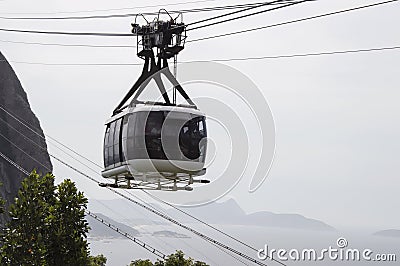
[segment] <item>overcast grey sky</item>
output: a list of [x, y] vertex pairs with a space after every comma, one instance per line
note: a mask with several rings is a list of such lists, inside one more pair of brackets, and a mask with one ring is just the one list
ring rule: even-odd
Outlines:
[[[279, 213], [297, 213], [324, 221], [334, 226], [353, 226], [379, 228], [400, 228], [399, 198], [400, 108], [400, 50], [379, 52], [237, 62], [227, 63], [252, 79], [262, 92], [270, 105], [276, 123], [276, 156], [268, 178], [256, 193], [247, 192], [251, 175], [245, 176], [239, 185], [224, 198], [234, 197], [247, 212], [267, 210]], [[140, 66], [48, 66], [11, 63], [27, 92], [33, 110], [39, 118], [45, 132], [101, 164], [102, 154], [103, 123], [140, 73]], [[179, 57], [181, 61], [261, 56], [384, 47], [400, 45], [398, 30], [400, 23], [400, 2], [392, 4], [244, 34], [189, 44]], [[11, 61], [58, 63], [141, 63], [135, 56], [136, 49], [126, 49], [41, 46], [0, 42], [0, 50]], [[378, 0], [321, 0], [189, 33], [189, 39], [260, 26], [377, 2]], [[92, 10], [150, 5], [148, 1], [78, 1], [0, 1], [0, 14]], [[1, 28], [78, 31], [130, 32], [131, 18], [77, 21], [1, 21]], [[15, 41], [102, 44], [134, 44], [135, 38], [75, 37], [21, 34], [0, 32], [0, 41]], [[63, 177], [69, 176], [92, 198], [109, 198], [113, 196], [53, 161], [56, 175]], [[236, 4], [235, 0], [225, 0], [175, 6], [170, 9]], [[185, 21], [190, 22], [211, 14], [184, 14]], [[128, 10], [96, 12], [96, 14], [121, 13]], [[135, 11], [155, 11], [157, 8], [141, 8]], [[58, 155], [58, 151], [50, 146], [50, 151]], [[151, 4], [163, 4], [163, 1], [152, 1]]]

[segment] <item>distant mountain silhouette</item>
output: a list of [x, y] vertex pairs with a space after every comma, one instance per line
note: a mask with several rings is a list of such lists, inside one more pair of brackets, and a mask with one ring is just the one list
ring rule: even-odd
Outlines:
[[388, 229], [390, 230], [385, 230], [379, 231], [374, 233], [373, 235], [377, 236], [388, 237], [400, 238], [400, 230], [392, 229]]
[[190, 238], [190, 237], [184, 234], [179, 233], [172, 231], [167, 230], [163, 230], [161, 231], [157, 231], [152, 234], [153, 236], [157, 237], [161, 237], [178, 238]]
[[242, 210], [235, 200], [231, 199], [221, 203], [216, 203], [194, 208], [186, 208], [186, 210], [195, 216], [211, 223], [238, 225], [248, 225], [268, 227], [290, 228], [297, 229], [331, 231], [335, 231], [335, 228], [321, 221], [304, 217], [304, 216], [297, 214], [278, 214], [266, 211], [263, 211], [247, 214]]
[[[183, 210], [202, 220], [212, 224], [243, 225], [297, 229], [327, 231], [335, 231], [335, 228], [319, 220], [307, 218], [298, 214], [278, 214], [266, 211], [263, 211], [247, 214], [242, 210], [235, 200], [231, 199], [221, 203], [215, 202], [204, 206], [181, 208]], [[140, 216], [136, 209], [139, 208], [120, 199], [116, 200], [102, 201], [94, 200], [90, 201], [91, 206], [101, 208], [106, 204], [113, 207], [114, 213], [119, 213], [124, 214], [124, 220], [129, 220], [130, 224], [146, 225], [157, 224], [168, 224], [168, 221], [153, 215], [145, 217], [146, 216]], [[197, 222], [169, 207], [165, 209], [156, 204], [151, 204], [155, 207], [162, 210], [178, 220], [187, 223], [194, 223]], [[148, 214], [144, 209], [141, 213]], [[118, 217], [111, 216], [116, 219]]]

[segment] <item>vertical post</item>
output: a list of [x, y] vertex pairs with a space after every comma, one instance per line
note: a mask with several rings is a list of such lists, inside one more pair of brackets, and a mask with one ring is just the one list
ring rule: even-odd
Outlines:
[[[177, 78], [177, 56], [175, 53], [174, 58], [174, 66], [173, 70], [175, 79]], [[173, 90], [173, 104], [176, 105], [176, 88], [174, 85]]]

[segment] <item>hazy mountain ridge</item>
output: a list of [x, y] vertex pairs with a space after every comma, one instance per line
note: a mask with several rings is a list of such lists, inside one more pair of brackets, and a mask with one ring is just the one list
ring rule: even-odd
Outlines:
[[400, 238], [400, 230], [396, 229], [387, 229], [389, 230], [384, 230], [373, 233], [375, 234], [372, 234], [376, 236], [387, 237]]
[[[204, 206], [180, 208], [181, 209], [202, 220], [208, 223], [215, 224], [244, 225], [285, 228], [308, 230], [335, 231], [335, 228], [319, 220], [307, 218], [298, 214], [278, 214], [266, 211], [263, 211], [247, 214], [243, 211], [233, 198], [221, 203], [215, 202]], [[154, 215], [148, 215], [148, 212], [134, 205], [127, 203], [123, 200], [117, 200], [102, 201], [96, 200], [91, 200], [90, 203], [93, 208], [102, 208], [105, 204], [112, 205], [115, 212], [111, 217], [120, 221], [128, 222], [129, 224], [146, 225], [150, 225], [170, 224], [161, 218]], [[172, 217], [182, 222], [189, 223], [197, 222], [171, 208], [165, 209], [156, 204], [151, 204], [155, 207], [164, 211]], [[115, 214], [123, 214], [123, 217], [115, 217]]]
[[236, 201], [232, 199], [221, 203], [216, 203], [196, 208], [187, 208], [188, 211], [199, 218], [203, 218], [212, 223], [238, 225], [247, 225], [258, 226], [273, 227], [286, 228], [312, 230], [333, 231], [335, 230], [335, 228], [319, 220], [307, 218], [298, 214], [278, 214], [267, 211], [262, 211], [246, 214], [236, 202]]
[[184, 234], [178, 233], [173, 231], [165, 230], [160, 230], [162, 231], [157, 231], [152, 233], [152, 236], [156, 237], [160, 237], [177, 238], [190, 238], [190, 237]]

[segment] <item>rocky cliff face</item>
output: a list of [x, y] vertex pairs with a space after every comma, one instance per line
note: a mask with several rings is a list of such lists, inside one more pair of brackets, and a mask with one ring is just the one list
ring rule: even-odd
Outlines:
[[[43, 133], [38, 119], [32, 111], [29, 104], [26, 93], [25, 93], [17, 76], [4, 56], [0, 53], [0, 152], [29, 172], [35, 169], [41, 173], [52, 172], [52, 167]], [[8, 202], [6, 206], [13, 202], [19, 188], [21, 182], [24, 177], [22, 173], [0, 156], [0, 180], [3, 184], [0, 188], [0, 195]], [[18, 119], [33, 129], [31, 130], [16, 120]], [[2, 216], [0, 219], [0, 224], [4, 223], [6, 217]]]

